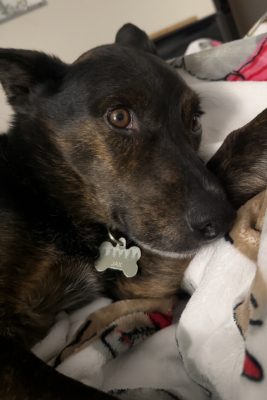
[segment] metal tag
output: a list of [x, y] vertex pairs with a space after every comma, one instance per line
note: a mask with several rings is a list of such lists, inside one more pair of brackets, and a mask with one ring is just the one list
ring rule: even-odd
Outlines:
[[99, 249], [100, 251], [100, 256], [96, 262], [95, 267], [98, 272], [102, 272], [109, 268], [112, 269], [122, 271], [125, 276], [129, 278], [134, 277], [138, 271], [138, 267], [137, 262], [141, 256], [141, 251], [139, 247], [133, 246], [126, 250], [126, 242], [125, 238], [120, 238], [118, 242], [115, 246], [111, 243], [106, 241], [102, 243]]

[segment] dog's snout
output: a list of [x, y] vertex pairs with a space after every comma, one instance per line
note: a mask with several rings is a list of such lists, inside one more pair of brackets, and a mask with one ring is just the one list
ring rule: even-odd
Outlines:
[[203, 216], [199, 214], [189, 220], [189, 224], [192, 231], [202, 239], [205, 240], [212, 240], [222, 235], [227, 232], [230, 228], [232, 224], [234, 217], [234, 211], [230, 208], [229, 212], [218, 214], [214, 213], [214, 215], [210, 216]]
[[233, 223], [235, 215], [235, 211], [233, 209], [230, 204], [221, 202], [220, 204], [221, 208], [216, 206], [207, 211], [206, 209], [204, 212], [199, 211], [198, 213], [192, 213], [188, 219], [188, 221], [190, 228], [200, 239], [205, 240], [212, 240], [224, 234], [229, 231]]
[[196, 203], [192, 204], [188, 211], [187, 218], [188, 225], [195, 236], [204, 241], [212, 240], [224, 234], [229, 231], [233, 223], [235, 216], [235, 211], [226, 198], [223, 192], [214, 194], [207, 192], [201, 192], [203, 193], [195, 198]]
[[216, 225], [215, 221], [213, 221], [209, 219], [197, 218], [190, 223], [190, 226], [192, 230], [197, 232], [202, 235], [205, 239], [213, 239], [217, 237], [220, 232], [220, 231]]

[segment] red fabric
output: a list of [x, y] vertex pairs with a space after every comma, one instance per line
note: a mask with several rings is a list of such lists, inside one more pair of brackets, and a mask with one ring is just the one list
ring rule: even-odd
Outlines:
[[247, 81], [251, 80], [256, 81], [267, 81], [267, 38], [264, 38], [259, 45], [255, 53], [236, 71], [232, 73], [227, 76], [226, 80], [231, 81], [241, 81], [245, 80]]
[[246, 352], [243, 369], [243, 375], [252, 380], [257, 381], [261, 381], [263, 378], [263, 371], [261, 366], [259, 362], [247, 351]]
[[150, 312], [152, 313], [148, 313], [148, 315], [150, 319], [154, 326], [159, 327], [157, 328], [162, 329], [166, 327], [171, 325], [172, 321], [173, 318], [171, 314], [168, 315], [157, 312]]

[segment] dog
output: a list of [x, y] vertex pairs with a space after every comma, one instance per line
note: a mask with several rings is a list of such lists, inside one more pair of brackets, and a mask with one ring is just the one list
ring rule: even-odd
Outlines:
[[[104, 294], [111, 295], [115, 298], [163, 296], [177, 291], [185, 263], [184, 258], [190, 257], [204, 244], [224, 234], [232, 223], [234, 212], [218, 180], [205, 166], [197, 154], [201, 137], [200, 108], [199, 98], [184, 82], [175, 71], [156, 55], [155, 47], [144, 32], [129, 23], [119, 30], [114, 44], [97, 47], [84, 54], [70, 66], [58, 59], [36, 51], [0, 49], [0, 79], [9, 103], [14, 108], [14, 118], [7, 133], [0, 135], [0, 211], [1, 215], [0, 236], [0, 400], [112, 399], [109, 395], [65, 377], [43, 363], [30, 352], [30, 348], [45, 335], [55, 320], [56, 314], [62, 310], [72, 310]], [[142, 254], [137, 277], [128, 280], [115, 272], [98, 273], [94, 267], [101, 243], [108, 238], [108, 231], [118, 232], [141, 248]]]
[[267, 107], [251, 121], [241, 128], [234, 131], [228, 135], [222, 145], [208, 163], [207, 166], [220, 180], [226, 191], [231, 204], [237, 209], [251, 198], [266, 189], [267, 183]]

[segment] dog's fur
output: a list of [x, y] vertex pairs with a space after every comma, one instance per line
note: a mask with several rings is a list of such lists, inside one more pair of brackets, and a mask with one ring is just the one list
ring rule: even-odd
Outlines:
[[238, 208], [255, 195], [266, 189], [267, 183], [267, 109], [265, 109], [255, 118], [243, 127], [229, 134], [222, 145], [206, 166], [215, 173], [221, 181], [225, 189], [232, 204]]
[[[155, 55], [155, 48], [144, 33], [132, 25], [127, 25], [119, 31], [115, 44], [99, 47], [83, 55], [73, 65], [67, 65], [57, 59], [38, 52], [7, 49], [0, 50], [0, 81], [15, 112], [13, 122], [8, 132], [0, 136], [0, 215], [0, 400], [75, 399], [105, 399], [109, 396], [75, 382], [57, 373], [33, 356], [28, 349], [45, 335], [60, 310], [72, 310], [104, 293], [119, 297], [141, 297], [170, 295], [177, 290], [185, 263], [181, 258], [191, 256], [202, 244], [226, 232], [233, 217], [233, 212], [218, 182], [196, 155], [201, 135], [201, 128], [193, 129], [191, 124], [196, 122], [200, 111], [198, 96], [186, 86], [173, 70]], [[98, 273], [93, 269], [99, 246], [107, 237], [108, 229], [117, 230], [140, 245], [143, 253], [138, 276], [128, 281], [113, 273]], [[111, 127], [108, 114], [115, 108], [126, 108], [131, 114], [131, 124], [123, 129]]]

